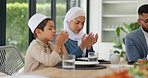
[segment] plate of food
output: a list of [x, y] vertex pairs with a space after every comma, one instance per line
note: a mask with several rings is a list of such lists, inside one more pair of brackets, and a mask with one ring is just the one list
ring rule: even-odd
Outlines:
[[[121, 71], [114, 71], [110, 74], [106, 74], [102, 76], [98, 76], [95, 78], [134, 78], [134, 77], [128, 74], [128, 70], [123, 70]], [[138, 76], [138, 78], [139, 78], [139, 77]]]
[[144, 65], [148, 65], [148, 60], [138, 59], [137, 62], [135, 62], [136, 65], [140, 65], [140, 66]]
[[135, 78], [148, 78], [148, 60], [144, 59], [146, 60], [140, 59], [139, 59], [135, 62], [134, 67], [135, 68], [130, 68], [129, 70], [129, 74], [133, 75]]
[[108, 66], [112, 69], [128, 69], [135, 66], [131, 65], [124, 65], [118, 64], [120, 65], [116, 64], [114, 65], [113, 65]]

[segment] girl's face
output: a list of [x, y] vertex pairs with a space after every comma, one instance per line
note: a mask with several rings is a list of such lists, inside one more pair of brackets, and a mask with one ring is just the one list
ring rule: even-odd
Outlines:
[[41, 31], [40, 34], [40, 38], [43, 42], [47, 43], [49, 41], [53, 41], [54, 40], [55, 32], [56, 32], [54, 28], [54, 22], [50, 20], [49, 20], [44, 28], [44, 31], [40, 30]]
[[77, 34], [83, 29], [85, 21], [85, 17], [84, 16], [80, 16], [76, 18], [69, 22], [69, 26], [71, 27], [69, 27], [72, 31], [73, 32], [76, 34]]

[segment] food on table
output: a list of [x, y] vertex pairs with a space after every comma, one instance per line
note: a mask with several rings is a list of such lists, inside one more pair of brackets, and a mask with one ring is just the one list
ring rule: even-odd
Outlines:
[[147, 65], [148, 67], [148, 60], [146, 60], [138, 59], [136, 63], [135, 61], [136, 64], [143, 65]]
[[123, 71], [118, 71], [111, 73], [113, 74], [108, 74], [103, 76], [99, 76], [95, 78], [134, 78], [134, 77], [128, 74], [128, 70], [121, 70]]
[[103, 76], [99, 76], [95, 78], [148, 78], [148, 60], [146, 60], [138, 59], [136, 63], [135, 61], [135, 66], [134, 67], [130, 67], [130, 68], [126, 70], [122, 70], [122, 68], [119, 72], [119, 70], [114, 72], [111, 74], [107, 74]]

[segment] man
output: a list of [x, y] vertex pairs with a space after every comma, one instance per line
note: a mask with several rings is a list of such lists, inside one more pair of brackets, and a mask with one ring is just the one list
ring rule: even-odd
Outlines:
[[138, 10], [138, 15], [139, 19], [138, 17], [137, 21], [141, 26], [141, 27], [134, 31], [133, 31], [126, 35], [125, 39], [125, 43], [127, 54], [128, 60], [131, 61], [137, 61], [139, 59], [146, 59], [146, 58], [148, 54], [148, 4], [143, 4], [145, 5], [140, 6]]

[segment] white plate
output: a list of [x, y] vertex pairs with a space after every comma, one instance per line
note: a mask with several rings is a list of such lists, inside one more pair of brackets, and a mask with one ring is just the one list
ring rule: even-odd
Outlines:
[[75, 65], [98, 65], [100, 63], [98, 62], [94, 62], [82, 61], [75, 61]]
[[88, 61], [88, 58], [86, 57], [81, 57], [83, 58], [78, 58], [76, 59], [84, 60]]
[[110, 68], [115, 69], [128, 69], [134, 66], [132, 65], [110, 65]]
[[[84, 57], [80, 58], [76, 58], [78, 59], [88, 61], [88, 58], [87, 57]], [[100, 60], [105, 60], [103, 59], [97, 59]]]

